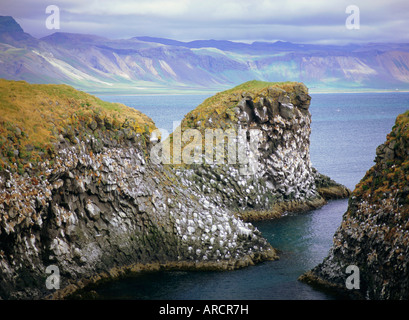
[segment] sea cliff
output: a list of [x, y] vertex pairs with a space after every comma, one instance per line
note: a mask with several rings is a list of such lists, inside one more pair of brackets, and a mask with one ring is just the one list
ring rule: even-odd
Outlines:
[[[63, 298], [90, 283], [145, 269], [182, 268], [229, 270], [247, 266], [261, 261], [278, 259], [277, 252], [248, 220], [275, 216], [270, 213], [279, 208], [278, 213], [293, 209], [302, 210], [326, 203], [319, 191], [331, 187], [340, 196], [348, 195], [348, 190], [315, 171], [309, 161], [309, 130], [310, 116], [308, 109], [310, 98], [304, 85], [290, 83], [280, 84], [251, 82], [215, 96], [204, 103], [211, 116], [204, 119], [215, 128], [235, 127], [248, 132], [250, 128], [257, 128], [260, 135], [256, 144], [251, 144], [245, 133], [243, 142], [250, 158], [258, 160], [238, 166], [213, 164], [209, 165], [165, 163], [154, 158], [155, 152], [163, 143], [152, 120], [138, 111], [123, 105], [108, 103], [64, 85], [30, 85], [26, 83], [0, 80], [1, 95], [0, 230], [0, 298], [7, 299]], [[206, 115], [201, 106], [182, 121], [181, 128], [190, 119], [195, 126], [199, 124], [191, 114]], [[49, 286], [49, 279], [58, 275], [58, 286]], [[216, 103], [221, 96], [229, 104]], [[258, 168], [248, 172], [250, 164]], [[172, 159], [177, 156], [173, 148]]]
[[[351, 195], [347, 211], [344, 215], [341, 225], [335, 233], [333, 245], [324, 261], [301, 277], [300, 280], [318, 286], [334, 289], [343, 294], [347, 294], [355, 298], [364, 299], [409, 299], [409, 272], [408, 268], [409, 256], [409, 145], [409, 111], [398, 116], [395, 124], [384, 143], [377, 148], [376, 152], [375, 165], [368, 170]], [[355, 283], [349, 290], [346, 286], [346, 281], [349, 276], [355, 277]], [[351, 273], [346, 272], [349, 265], [357, 267], [355, 276]]]
[[[312, 167], [310, 159], [310, 131], [311, 116], [309, 109], [311, 98], [305, 85], [301, 83], [293, 82], [272, 83], [257, 81], [250, 81], [229, 90], [221, 92], [210, 98], [186, 115], [178, 129], [183, 133], [192, 130], [200, 132], [190, 143], [181, 144], [181, 148], [188, 146], [192, 151], [195, 146], [202, 150], [201, 157], [197, 157], [196, 163], [182, 166], [181, 177], [194, 182], [198, 192], [205, 193], [211, 202], [235, 212], [242, 219], [248, 221], [279, 217], [285, 212], [306, 211], [324, 205], [328, 199], [346, 198], [351, 193], [348, 189], [322, 174]], [[209, 135], [212, 143], [215, 135], [216, 145], [212, 148], [206, 148]], [[233, 152], [228, 147], [234, 145]], [[221, 160], [216, 160], [221, 153]], [[190, 141], [188, 138], [181, 141]], [[221, 143], [222, 148], [217, 150]], [[174, 138], [174, 132], [170, 139]]]

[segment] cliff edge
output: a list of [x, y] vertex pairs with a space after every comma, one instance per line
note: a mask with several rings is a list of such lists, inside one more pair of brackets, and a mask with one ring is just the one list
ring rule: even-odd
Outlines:
[[[248, 220], [273, 217], [287, 210], [302, 210], [323, 205], [326, 201], [320, 193], [323, 187], [338, 191], [341, 196], [348, 194], [348, 190], [316, 172], [311, 166], [309, 159], [310, 115], [308, 109], [310, 98], [304, 85], [293, 83], [282, 84], [250, 82], [212, 97], [190, 113], [170, 138], [163, 141], [152, 120], [138, 111], [123, 105], [108, 103], [65, 85], [30, 85], [24, 82], [0, 80], [0, 150], [0, 298], [7, 299], [63, 298], [92, 282], [145, 269], [180, 268], [230, 270], [278, 258], [277, 252]], [[210, 153], [217, 159], [222, 150], [232, 147], [226, 132], [230, 132], [237, 152], [225, 163], [205, 162]], [[217, 140], [217, 131], [207, 131], [214, 135], [208, 144], [201, 143], [207, 130], [220, 130], [225, 144]], [[171, 154], [166, 153], [166, 145], [171, 146]], [[238, 136], [228, 129], [240, 131]]]
[[[150, 162], [152, 132], [156, 129], [151, 119], [129, 107], [105, 102], [65, 85], [31, 85], [26, 83], [1, 80], [0, 145], [1, 150], [0, 165], [0, 297], [4, 299], [33, 299], [48, 297], [62, 298], [91, 282], [147, 268], [186, 268], [227, 270], [247, 266], [260, 261], [277, 258], [276, 252], [252, 225], [244, 222], [225, 209], [207, 202], [203, 195], [192, 193], [171, 168]], [[59, 281], [47, 287], [47, 280], [55, 279], [57, 270]]]
[[[328, 255], [323, 262], [299, 278], [310, 284], [334, 289], [362, 299], [409, 299], [409, 272], [408, 267], [409, 253], [409, 111], [398, 116], [395, 125], [387, 136], [386, 142], [378, 147], [376, 151], [375, 165], [368, 171], [356, 187], [350, 198], [347, 211], [344, 215], [341, 225], [335, 233], [333, 245]], [[349, 290], [346, 286], [347, 278], [353, 273], [349, 274], [345, 271], [349, 265], [356, 266], [355, 283]]]
[[[312, 167], [310, 159], [310, 131], [311, 116], [309, 109], [311, 98], [305, 85], [297, 82], [275, 82], [249, 81], [229, 90], [221, 92], [209, 98], [185, 116], [180, 125], [166, 142], [170, 148], [170, 162], [179, 171], [182, 178], [200, 193], [204, 193], [211, 203], [229, 209], [242, 219], [248, 221], [280, 217], [285, 212], [310, 210], [324, 205], [327, 200], [345, 198], [351, 193], [347, 188], [335, 182]], [[176, 160], [179, 165], [175, 165], [175, 149], [183, 155]]]

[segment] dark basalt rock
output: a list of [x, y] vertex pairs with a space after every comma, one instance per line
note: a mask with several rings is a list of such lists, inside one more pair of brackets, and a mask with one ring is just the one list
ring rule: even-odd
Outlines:
[[[309, 97], [303, 84], [287, 84], [282, 88], [268, 84], [261, 89], [246, 88], [246, 93], [228, 92], [225, 97], [232, 107], [224, 111], [211, 104], [203, 120], [189, 114], [184, 121], [197, 129], [206, 124], [218, 128], [243, 128], [246, 132], [243, 143], [258, 159], [256, 170], [245, 176], [241, 165], [206, 165], [176, 166], [154, 163], [150, 157], [152, 149], [160, 142], [148, 132], [136, 132], [124, 126], [113, 126], [111, 122], [95, 117], [83, 127], [67, 128], [56, 141], [56, 154], [52, 161], [45, 159], [37, 168], [36, 175], [5, 171], [0, 173], [0, 297], [4, 299], [38, 299], [50, 296], [62, 298], [89, 283], [144, 269], [173, 268], [188, 268], [229, 270], [250, 265], [265, 260], [278, 259], [277, 253], [252, 224], [244, 221], [275, 216], [287, 210], [304, 210], [325, 204], [316, 183], [317, 174], [310, 165], [309, 154], [310, 115], [308, 109]], [[46, 270], [51, 266], [59, 269], [60, 289], [56, 291], [45, 286], [50, 275]], [[252, 127], [259, 129], [259, 141], [256, 148], [252, 147], [249, 131]]]
[[[354, 190], [350, 198], [347, 211], [344, 215], [341, 225], [335, 233], [333, 245], [327, 257], [317, 266], [299, 278], [312, 285], [327, 288], [334, 288], [338, 291], [359, 299], [390, 300], [400, 300], [409, 298], [409, 199], [408, 179], [409, 175], [408, 157], [409, 137], [409, 112], [399, 116], [392, 131], [387, 137], [387, 141], [377, 148], [375, 164], [366, 174]], [[345, 284], [349, 275], [346, 271], [349, 265], [355, 265], [359, 270], [359, 288], [348, 289]]]
[[[229, 164], [226, 157], [223, 165], [208, 165], [205, 160], [199, 165], [184, 166], [180, 171], [180, 176], [186, 181], [191, 180], [195, 182], [191, 187], [198, 193], [204, 190], [213, 204], [235, 211], [242, 219], [251, 220], [278, 216], [286, 211], [303, 211], [321, 206], [329, 199], [347, 198], [350, 192], [347, 188], [320, 174], [311, 165], [309, 152], [311, 115], [308, 110], [311, 98], [308, 94], [308, 90], [302, 83], [265, 83], [263, 87], [250, 91], [251, 83], [246, 83], [243, 90], [238, 87], [215, 96], [214, 108], [206, 107], [214, 102], [207, 100], [187, 115], [182, 122], [181, 131], [191, 128], [199, 128], [204, 138], [207, 127], [201, 127], [201, 123], [212, 123], [213, 127], [233, 130], [233, 132], [244, 132], [240, 145], [247, 151], [246, 159], [250, 159], [247, 164]], [[257, 141], [251, 141], [251, 134], [257, 130]], [[256, 159], [256, 165], [252, 167], [251, 159]], [[234, 117], [227, 117], [231, 110]], [[229, 153], [225, 144], [225, 156]], [[206, 168], [206, 174], [202, 173], [202, 167]]]

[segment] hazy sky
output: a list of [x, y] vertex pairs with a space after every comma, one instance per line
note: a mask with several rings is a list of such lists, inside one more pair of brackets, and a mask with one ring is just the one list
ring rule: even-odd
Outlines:
[[[218, 39], [254, 41], [258, 40], [271, 41], [280, 40], [301, 43], [336, 43], [365, 42], [409, 42], [409, 0], [364, 0], [360, 1], [350, 0], [292, 0], [288, 1], [252, 0], [121, 0], [48, 0], [0, 0], [0, 15], [12, 15], [25, 31], [38, 38], [58, 31], [101, 35], [110, 38], [128, 38], [136, 36], [149, 36], [170, 38], [184, 41], [196, 39]], [[47, 30], [45, 22], [48, 16], [45, 8], [50, 5], [57, 5], [60, 11], [60, 30]], [[346, 13], [346, 8], [351, 5], [356, 6], [359, 10], [359, 29], [348, 29], [344, 23], [352, 13]]]

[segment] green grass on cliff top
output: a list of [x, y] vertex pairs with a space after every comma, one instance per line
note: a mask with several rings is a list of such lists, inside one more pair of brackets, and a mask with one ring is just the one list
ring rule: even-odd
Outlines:
[[26, 166], [30, 163], [43, 160], [44, 155], [52, 155], [53, 144], [57, 139], [58, 135], [70, 131], [77, 133], [89, 128], [91, 122], [98, 121], [102, 124], [101, 128], [106, 131], [108, 127], [112, 131], [126, 127], [137, 133], [143, 133], [147, 130], [152, 131], [155, 127], [151, 119], [142, 113], [134, 109], [118, 103], [111, 103], [103, 101], [92, 95], [76, 90], [68, 85], [30, 84], [24, 81], [12, 81], [0, 79], [0, 169]]
[[295, 84], [300, 84], [297, 82], [293, 82], [289, 81], [283, 82], [268, 82], [256, 80], [252, 80], [241, 84], [231, 89], [224, 91], [227, 92], [233, 92], [237, 91], [250, 90], [252, 91], [257, 90], [262, 90], [271, 87], [287, 88], [292, 86]]
[[394, 158], [387, 160], [378, 160], [374, 166], [368, 170], [363, 179], [357, 184], [353, 194], [354, 196], [361, 197], [371, 202], [386, 198], [391, 194], [400, 199], [401, 204], [406, 205], [405, 209], [400, 209], [409, 213], [409, 192], [408, 188], [409, 182], [409, 159], [407, 150], [409, 150], [409, 110], [397, 117], [391, 132], [387, 136], [385, 145], [389, 146], [393, 146]]
[[[303, 84], [299, 82], [268, 82], [253, 80], [241, 84], [235, 87], [218, 93], [208, 98], [193, 110], [186, 114], [177, 131], [182, 133], [187, 129], [193, 128], [199, 130], [203, 133], [207, 129], [215, 128], [216, 129], [227, 129], [232, 127], [230, 126], [238, 121], [235, 108], [244, 95], [249, 95], [253, 97], [255, 102], [259, 99], [258, 96], [262, 94], [267, 97], [269, 88], [276, 88], [278, 93], [282, 90], [289, 92], [294, 92], [295, 87], [305, 93], [309, 93], [307, 87]], [[170, 143], [170, 153], [173, 154], [173, 141], [174, 133], [171, 133], [168, 138]], [[182, 148], [187, 144], [191, 144], [192, 140], [182, 142]], [[202, 139], [206, 136], [202, 134]], [[203, 142], [201, 147], [204, 148]]]
[[261, 93], [265, 92], [270, 88], [276, 88], [288, 91], [293, 90], [295, 86], [300, 86], [308, 94], [308, 88], [303, 84], [299, 82], [267, 82], [256, 80], [252, 80], [239, 85], [231, 89], [220, 92], [213, 96], [208, 98], [200, 105], [186, 115], [182, 122], [182, 128], [197, 127], [197, 122], [201, 121], [201, 126], [204, 126], [206, 120], [211, 116], [214, 121], [213, 122], [215, 126], [220, 127], [220, 121], [222, 122], [228, 120], [235, 120], [235, 115], [234, 108], [240, 99], [243, 93], [249, 94], [256, 96]]

